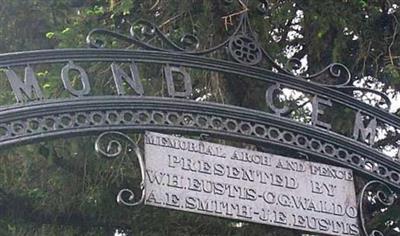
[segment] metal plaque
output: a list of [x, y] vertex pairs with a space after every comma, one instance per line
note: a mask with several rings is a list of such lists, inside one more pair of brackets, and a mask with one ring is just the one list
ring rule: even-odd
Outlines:
[[146, 189], [145, 204], [160, 207], [240, 220], [284, 227], [333, 235], [359, 235], [360, 231], [357, 220], [358, 215], [352, 171], [348, 169], [275, 155], [207, 142], [151, 132], [146, 132], [145, 141], [145, 162], [146, 170], [145, 183]]

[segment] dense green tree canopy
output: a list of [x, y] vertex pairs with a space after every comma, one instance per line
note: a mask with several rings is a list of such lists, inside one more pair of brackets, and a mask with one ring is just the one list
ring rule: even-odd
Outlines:
[[[178, 41], [185, 31], [199, 37], [200, 48], [207, 48], [222, 41], [232, 33], [239, 18], [236, 14], [244, 10], [248, 11], [252, 23], [261, 43], [278, 65], [285, 67], [288, 60], [294, 56], [302, 61], [295, 73], [314, 74], [333, 62], [339, 62], [351, 69], [353, 82], [366, 87], [377, 88], [387, 94], [394, 100], [398, 100], [400, 88], [400, 2], [396, 0], [341, 0], [331, 1], [309, 0], [249, 0], [245, 10], [241, 1], [223, 0], [0, 0], [1, 11], [0, 26], [0, 53], [37, 49], [86, 47], [86, 36], [92, 28], [103, 28], [129, 35], [129, 28], [139, 19], [143, 18], [153, 22], [174, 41]], [[117, 231], [132, 235], [300, 235], [301, 233], [273, 227], [240, 222], [141, 206], [134, 208], [120, 207], [114, 200], [119, 190], [133, 184], [137, 179], [136, 167], [130, 162], [128, 157], [110, 160], [102, 159], [94, 153], [94, 137], [79, 137], [52, 141], [1, 150], [0, 167], [0, 235], [112, 235]], [[253, 108], [263, 108], [263, 104], [255, 98], [266, 96], [257, 84], [249, 84], [245, 81], [223, 80], [212, 73], [205, 75], [206, 79], [193, 82], [202, 83], [209, 93], [208, 100], [237, 104]], [[53, 80], [58, 80], [58, 71], [39, 71], [37, 77], [46, 83], [46, 95], [58, 93], [59, 87]], [[8, 88], [0, 92], [0, 102], [9, 103], [9, 82], [2, 77], [0, 88]], [[123, 48], [133, 47], [113, 39], [107, 39], [108, 47]], [[99, 92], [108, 88], [107, 80], [95, 82], [94, 89]], [[333, 123], [337, 130], [346, 130], [348, 123]], [[400, 216], [392, 217], [394, 227], [399, 224]], [[210, 56], [220, 58], [226, 58], [221, 51]], [[150, 77], [160, 76], [149, 71], [142, 71]], [[140, 135], [131, 134], [138, 142], [142, 142]], [[152, 93], [158, 92], [155, 88]]]

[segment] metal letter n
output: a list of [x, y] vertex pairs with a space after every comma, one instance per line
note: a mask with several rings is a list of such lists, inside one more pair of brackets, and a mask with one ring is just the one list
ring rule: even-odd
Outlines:
[[125, 95], [126, 93], [123, 83], [125, 81], [137, 94], [142, 95], [144, 94], [143, 86], [140, 80], [137, 66], [133, 61], [130, 65], [131, 78], [122, 68], [120, 68], [116, 63], [112, 63], [111, 66], [113, 77], [118, 94], [119, 95]]

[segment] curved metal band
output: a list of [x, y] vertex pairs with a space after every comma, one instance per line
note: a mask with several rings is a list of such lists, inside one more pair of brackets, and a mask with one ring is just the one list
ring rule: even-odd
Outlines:
[[269, 114], [232, 106], [168, 98], [121, 96], [93, 97], [33, 103], [9, 107], [0, 112], [0, 147], [39, 141], [47, 138], [75, 136], [112, 130], [117, 131], [142, 131], [149, 130], [176, 133], [204, 133], [224, 138], [231, 138], [261, 144], [269, 144], [303, 152], [327, 161], [331, 161], [349, 167], [358, 172], [372, 176], [400, 189], [400, 165], [389, 160], [382, 154], [358, 143], [353, 140], [321, 129]]
[[63, 62], [70, 61], [93, 61], [116, 62], [131, 62], [131, 61], [163, 64], [168, 63], [209, 70], [239, 75], [253, 79], [267, 82], [280, 83], [290, 88], [297, 89], [304, 92], [319, 95], [345, 105], [356, 110], [360, 110], [381, 120], [396, 128], [400, 128], [400, 118], [381, 109], [376, 108], [357, 100], [346, 94], [330, 88], [321, 86], [316, 83], [298, 79], [297, 78], [256, 67], [242, 65], [237, 63], [221, 60], [204, 57], [180, 54], [178, 53], [154, 51], [144, 51], [138, 50], [134, 51], [113, 49], [61, 49], [57, 50], [45, 50], [14, 53], [9, 53], [0, 55], [0, 68], [20, 65]]

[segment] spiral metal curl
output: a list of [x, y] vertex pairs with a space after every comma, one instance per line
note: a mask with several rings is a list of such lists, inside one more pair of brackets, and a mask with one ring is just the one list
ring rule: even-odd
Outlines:
[[138, 161], [140, 169], [141, 175], [141, 182], [139, 187], [141, 191], [141, 196], [139, 200], [135, 200], [136, 198], [134, 192], [130, 189], [121, 189], [117, 195], [117, 203], [123, 205], [133, 207], [141, 204], [144, 202], [145, 194], [145, 166], [143, 158], [139, 148], [136, 144], [130, 137], [123, 133], [119, 132], [109, 131], [110, 132], [105, 132], [99, 135], [95, 142], [95, 149], [97, 153], [106, 158], [115, 158], [122, 154], [124, 147], [120, 140], [122, 139], [128, 142], [128, 153], [134, 152]]
[[[389, 186], [382, 182], [377, 180], [375, 180], [367, 183], [363, 188], [360, 194], [359, 206], [360, 218], [361, 227], [363, 232], [365, 236], [385, 236], [380, 230], [374, 229], [369, 232], [366, 227], [365, 215], [364, 208], [365, 199], [367, 199], [367, 204], [371, 204], [373, 201], [376, 205], [374, 210], [380, 210], [380, 209], [389, 207], [393, 205], [397, 197], [395, 193], [391, 189]], [[373, 194], [368, 200], [367, 193], [367, 189], [372, 188], [373, 190], [368, 192]], [[373, 189], [371, 186], [375, 186]]]
[[343, 86], [345, 86], [349, 84], [351, 80], [351, 74], [348, 68], [344, 65], [340, 63], [332, 63], [325, 68], [321, 71], [315, 74], [305, 77], [303, 78], [307, 79], [312, 80], [319, 77], [324, 74], [328, 72], [332, 79], [336, 79], [337, 80], [335, 84], [320, 84], [321, 86], [335, 88], [339, 88]]
[[[137, 20], [130, 28], [130, 34], [126, 35], [116, 32], [104, 29], [94, 29], [89, 32], [86, 38], [86, 41], [89, 47], [96, 48], [103, 48], [107, 45], [100, 39], [101, 36], [105, 36], [138, 46], [140, 48], [148, 50], [160, 51], [177, 52], [194, 55], [204, 55], [213, 52], [226, 45], [230, 39], [228, 39], [223, 42], [205, 50], [198, 50], [200, 46], [200, 42], [197, 36], [190, 33], [186, 33], [182, 35], [178, 43], [176, 43], [169, 38], [166, 34], [162, 32], [158, 26], [146, 20]], [[155, 38], [160, 39], [166, 47], [159, 47], [149, 43]], [[136, 29], [140, 29], [138, 33]]]
[[[300, 76], [300, 78], [312, 81], [323, 87], [327, 87], [344, 91], [349, 91], [353, 92], [358, 91], [364, 93], [371, 93], [376, 95], [380, 97], [380, 101], [377, 105], [380, 107], [384, 107], [385, 110], [389, 110], [391, 106], [391, 102], [388, 96], [384, 93], [373, 89], [365, 88], [358, 87], [351, 85], [351, 81], [352, 75], [349, 69], [344, 65], [340, 63], [332, 63], [321, 71], [315, 74], [308, 76]], [[332, 84], [324, 84], [313, 81], [317, 78], [322, 76], [325, 74], [329, 75], [329, 79], [334, 79], [336, 83]], [[291, 70], [297, 70], [301, 64], [300, 60], [293, 58], [290, 61], [291, 66]], [[386, 107], [383, 106], [386, 105]]]

